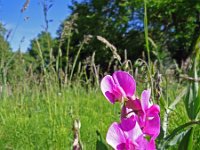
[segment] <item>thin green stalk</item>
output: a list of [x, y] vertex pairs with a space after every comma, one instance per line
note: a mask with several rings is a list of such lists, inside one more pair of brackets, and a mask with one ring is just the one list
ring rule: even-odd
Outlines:
[[42, 51], [39, 43], [38, 40], [36, 40], [37, 46], [38, 47], [39, 55], [41, 59], [41, 63], [44, 74], [45, 75], [46, 75], [46, 71], [44, 59]]
[[62, 86], [62, 85], [61, 81], [62, 83], [61, 79], [60, 74], [60, 67], [62, 70], [62, 52], [60, 47], [59, 45], [58, 54], [56, 60], [56, 70], [57, 76], [56, 77], [58, 78], [56, 78], [58, 82], [59, 86], [60, 90]]
[[148, 62], [148, 68], [150, 83], [151, 88], [152, 92], [152, 96], [154, 100], [154, 94], [153, 90], [154, 92], [153, 88], [154, 89], [152, 76], [152, 72], [150, 54], [149, 42], [148, 35], [148, 26], [147, 11], [146, 0], [144, 0], [144, 26], [145, 40], [145, 44], [147, 52]]
[[84, 42], [82, 42], [79, 48], [75, 58], [73, 64], [70, 76], [70, 81], [69, 79], [70, 83], [74, 72], [74, 71], [78, 58], [80, 54], [81, 49], [83, 48]]
[[69, 33], [67, 44], [66, 58], [66, 62], [65, 75], [65, 80], [67, 81], [68, 72], [69, 62], [69, 52], [71, 40], [71, 28], [70, 28], [69, 32], [68, 35]]
[[43, 73], [44, 71], [44, 75], [45, 79], [44, 77], [45, 82], [45, 86], [47, 90], [48, 89], [47, 80], [47, 72], [45, 67], [45, 63], [42, 51], [39, 43], [37, 39], [36, 41], [39, 53], [40, 59], [41, 57], [41, 62]]
[[145, 43], [147, 51], [148, 61], [149, 66], [150, 64], [150, 51], [148, 37], [148, 24], [147, 13], [146, 0], [144, 0], [144, 25], [145, 39]]
[[49, 106], [51, 106], [50, 102], [48, 85], [47, 81], [48, 83], [47, 78], [48, 80], [47, 76], [47, 72], [45, 66], [45, 64], [42, 52], [42, 51], [39, 43], [36, 39], [37, 47], [38, 45], [39, 55], [41, 59], [42, 68], [44, 73], [45, 79], [44, 77], [45, 83], [47, 98], [47, 100], [49, 112], [49, 116], [51, 121], [52, 121], [52, 116], [51, 107]]

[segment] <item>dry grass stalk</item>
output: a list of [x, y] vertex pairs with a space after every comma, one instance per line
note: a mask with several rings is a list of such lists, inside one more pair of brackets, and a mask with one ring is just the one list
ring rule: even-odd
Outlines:
[[158, 73], [160, 72], [158, 70], [156, 74], [155, 87], [156, 99], [159, 100], [161, 96], [162, 92], [163, 91], [161, 86], [162, 80], [162, 74]]
[[113, 57], [119, 61], [121, 64], [121, 58], [119, 54], [118, 55], [117, 50], [115, 46], [113, 45], [107, 40], [103, 37], [101, 36], [97, 36], [97, 39], [103, 43], [108, 47], [109, 47], [113, 54]]
[[21, 13], [23, 13], [28, 7], [30, 3], [30, 0], [26, 0], [26, 1], [23, 6], [21, 10]]
[[98, 88], [99, 86], [99, 71], [95, 64], [95, 52], [93, 52], [91, 62], [91, 67], [93, 68], [92, 71], [93, 69], [93, 74], [94, 74], [97, 86]]
[[73, 150], [82, 150], [83, 148], [83, 146], [80, 140], [80, 134], [79, 136], [80, 132], [80, 130], [79, 132], [81, 125], [80, 120], [76, 119], [77, 120], [74, 120], [73, 128], [74, 136], [73, 146]]
[[12, 32], [12, 29], [11, 29], [9, 30], [8, 31], [8, 32], [5, 39], [6, 39], [6, 42], [10, 36]]
[[61, 46], [65, 40], [66, 37], [69, 38], [71, 37], [72, 33], [71, 34], [72, 30], [76, 30], [75, 26], [76, 27], [77, 26], [75, 22], [78, 18], [78, 14], [76, 13], [74, 14], [73, 14], [69, 20], [67, 20], [63, 23], [63, 27], [62, 31], [60, 35], [59, 42], [60, 40], [59, 47], [61, 47]]
[[186, 75], [182, 75], [181, 73], [180, 78], [181, 78], [192, 81], [196, 82], [200, 82], [200, 78], [196, 78], [190, 77]]

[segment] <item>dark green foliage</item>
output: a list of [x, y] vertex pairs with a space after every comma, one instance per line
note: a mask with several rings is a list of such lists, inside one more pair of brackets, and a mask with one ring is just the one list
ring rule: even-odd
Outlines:
[[194, 128], [191, 128], [186, 134], [182, 140], [180, 144], [178, 149], [181, 150], [185, 149], [190, 150], [194, 149], [193, 148], [193, 138]]
[[161, 48], [162, 50], [166, 50], [170, 52], [172, 57], [176, 59], [180, 64], [182, 59], [183, 60], [184, 60], [193, 52], [195, 44], [197, 40], [200, 33], [200, 5], [199, 1], [177, 0], [178, 1], [170, 0], [164, 0], [162, 1], [149, 1], [148, 6], [147, 4], [148, 11], [149, 29], [150, 37], [152, 37]]
[[[113, 1], [115, 0], [110, 1], [102, 0], [104, 1], [92, 0], [89, 1], [85, 1], [81, 3], [73, 2], [73, 6], [71, 7], [72, 11], [72, 15], [78, 14], [77, 20], [75, 21], [76, 27], [75, 27], [78, 32], [74, 33], [71, 37], [71, 46], [74, 47], [70, 49], [70, 56], [74, 55], [76, 50], [76, 46], [83, 40], [84, 35], [92, 35], [93, 38], [88, 45], [84, 47], [80, 55], [80, 60], [84, 60], [87, 57], [91, 56], [95, 50], [96, 55], [95, 60], [96, 64], [100, 64], [102, 68], [106, 69], [110, 60], [111, 60], [112, 54], [108, 48], [95, 38], [99, 35], [107, 39], [111, 43], [117, 47], [119, 54], [123, 55], [126, 48], [128, 52], [128, 58], [137, 58], [141, 55], [143, 48], [143, 41], [139, 41], [137, 37], [142, 37], [140, 32], [132, 30], [128, 32], [131, 27], [130, 20], [133, 20], [133, 16], [134, 8], [132, 2], [128, 1]], [[62, 51], [65, 51], [66, 46], [62, 47]], [[137, 42], [137, 45], [132, 43]], [[138, 54], [137, 56], [134, 54]]]
[[4, 62], [9, 55], [10, 55], [11, 51], [9, 50], [11, 50], [9, 44], [6, 40], [5, 38], [6, 32], [6, 30], [0, 21], [0, 58], [1, 64], [3, 60]]
[[[7, 81], [8, 67], [10, 66], [8, 66], [10, 62], [10, 60], [9, 60], [11, 56], [11, 50], [9, 44], [6, 40], [5, 38], [6, 30], [0, 21], [0, 83], [1, 85], [5, 85]], [[4, 91], [4, 88], [3, 89]]]
[[4, 59], [8, 57], [9, 55], [10, 52], [11, 54], [10, 47], [7, 41], [5, 41], [4, 37], [0, 35], [0, 58], [1, 62], [3, 58]]
[[[120, 55], [123, 56], [126, 48], [128, 55], [128, 59], [133, 61], [142, 57], [142, 52], [144, 52], [144, 31], [143, 27], [144, 9], [144, 3], [140, 0], [130, 1], [132, 0], [124, 1], [115, 0], [107, 1], [89, 0], [81, 2], [73, 1], [72, 7], [71, 5], [72, 15], [67, 19], [68, 21], [73, 14], [78, 14], [78, 18], [74, 22], [76, 30], [70, 37], [71, 39], [70, 56], [73, 57], [77, 48], [75, 48], [83, 39], [84, 35], [93, 35], [93, 39], [88, 46], [85, 46], [80, 55], [80, 60], [84, 60], [86, 57], [91, 56], [94, 51], [96, 52], [96, 63], [101, 65], [101, 67], [105, 69], [108, 65], [109, 61], [111, 60], [112, 54], [106, 47], [95, 38], [99, 35], [107, 39], [111, 43], [116, 46]], [[162, 58], [168, 56], [170, 51], [171, 57], [176, 59], [179, 64], [189, 56], [192, 52], [200, 31], [200, 3], [197, 1], [190, 2], [186, 0], [181, 0], [175, 1], [171, 0], [157, 1], [153, 0], [147, 2], [147, 8], [149, 37], [155, 42], [158, 54], [152, 53], [151, 56], [154, 59], [158, 57]], [[62, 47], [62, 52], [66, 54], [66, 45], [68, 37]], [[151, 51], [153, 52], [155, 47], [151, 44]]]
[[[30, 47], [28, 50], [31, 56], [39, 63], [41, 59], [38, 53], [38, 46], [35, 40], [37, 39], [42, 51], [44, 61], [46, 65], [51, 62], [50, 57], [51, 50], [53, 49], [53, 55], [56, 59], [59, 58], [58, 66], [65, 70], [66, 65], [69, 68], [72, 63], [81, 43], [84, 41], [84, 35], [91, 35], [93, 36], [88, 45], [84, 45], [77, 62], [84, 61], [95, 52], [95, 63], [100, 65], [102, 71], [110, 71], [112, 70], [107, 70], [110, 62], [112, 67], [115, 63], [112, 58], [113, 56], [111, 51], [95, 37], [99, 35], [106, 39], [117, 48], [118, 52], [122, 58], [122, 63], [124, 60], [124, 50], [127, 50], [127, 58], [133, 62], [138, 58], [142, 58], [146, 59], [147, 55], [145, 50], [144, 29], [144, 2], [140, 0], [129, 1], [111, 0], [110, 1], [104, 0], [101, 1], [97, 0], [86, 0], [78, 3], [76, 0], [72, 0], [72, 4], [70, 7], [72, 13], [60, 26], [56, 40], [52, 39], [48, 32], [41, 32], [37, 38], [32, 40]], [[150, 48], [151, 58], [153, 60], [159, 59], [159, 61], [170, 57], [175, 59], [180, 65], [183, 59], [184, 60], [190, 56], [194, 49], [194, 46], [200, 33], [200, 3], [197, 1], [190, 2], [186, 0], [180, 0], [176, 1], [170, 0], [159, 1], [153, 0], [147, 2], [148, 28]]]
[[6, 31], [6, 30], [1, 22], [0, 23], [0, 35], [3, 36], [5, 35]]
[[107, 145], [106, 145], [104, 140], [102, 139], [104, 139], [99, 131], [98, 130], [96, 131], [97, 137], [96, 146], [96, 150], [108, 150], [108, 149]]

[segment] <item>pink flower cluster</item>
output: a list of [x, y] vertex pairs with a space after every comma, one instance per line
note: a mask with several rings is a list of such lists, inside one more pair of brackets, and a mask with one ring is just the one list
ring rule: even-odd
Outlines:
[[136, 89], [136, 83], [133, 77], [128, 73], [124, 71], [115, 71], [112, 76], [107, 75], [102, 79], [101, 84], [101, 89], [104, 95], [109, 102], [113, 104], [116, 102], [120, 102], [122, 104], [121, 117], [121, 122], [119, 123], [115, 122], [109, 127], [106, 138], [107, 143], [117, 150], [156, 150], [155, 141], [160, 132], [160, 115], [159, 117], [160, 110], [159, 106], [150, 102], [150, 98], [151, 90], [144, 90], [142, 93], [140, 98], [136, 97], [135, 93]]

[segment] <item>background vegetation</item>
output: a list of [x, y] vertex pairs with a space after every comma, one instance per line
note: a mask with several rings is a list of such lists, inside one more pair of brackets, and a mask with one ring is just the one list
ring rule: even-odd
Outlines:
[[[152, 0], [147, 2], [139, 0], [129, 0], [125, 1], [117, 0], [86, 0], [79, 3], [73, 0], [70, 8], [73, 13], [63, 21], [58, 30], [57, 38], [52, 38], [48, 30], [49, 23], [48, 16], [48, 7], [54, 3], [47, 0], [43, 3], [45, 23], [45, 28], [31, 42], [30, 46], [26, 52], [21, 52], [20, 47], [16, 52], [11, 49], [7, 40], [9, 35], [1, 22], [0, 25], [0, 97], [0, 149], [72, 149], [72, 144], [74, 140], [74, 136], [77, 132], [84, 149], [110, 149], [105, 143], [105, 135], [110, 124], [119, 117], [119, 106], [111, 106], [102, 95], [99, 89], [99, 82], [104, 75], [119, 69], [127, 71], [134, 76], [137, 82], [137, 94], [140, 95], [142, 89], [151, 87], [152, 91], [152, 100], [160, 105], [161, 109], [162, 127], [160, 137], [157, 141], [157, 149], [200, 149], [199, 121], [200, 99], [199, 77], [200, 75], [200, 40], [199, 36], [200, 32], [200, 2], [196, 1], [180, 0]], [[80, 131], [76, 131], [73, 122], [80, 119], [81, 125]]]

